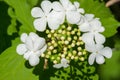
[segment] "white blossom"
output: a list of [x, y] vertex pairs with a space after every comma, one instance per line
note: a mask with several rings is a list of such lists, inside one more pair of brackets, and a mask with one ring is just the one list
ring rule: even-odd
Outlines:
[[48, 25], [50, 29], [57, 29], [58, 28], [60, 24], [59, 15], [54, 11], [52, 11], [52, 3], [50, 1], [46, 0], [45, 0], [41, 2], [41, 8], [39, 7], [34, 7], [31, 11], [32, 16], [35, 18], [36, 18], [33, 24], [34, 24], [35, 29], [39, 31], [44, 31], [46, 28], [48, 22]]
[[[58, 13], [60, 16], [59, 16], [61, 18], [61, 25], [64, 21], [66, 16], [67, 21], [68, 21], [68, 23], [75, 24], [79, 22], [81, 15], [80, 12], [82, 13], [82, 10], [80, 10], [80, 8], [78, 8], [79, 6], [78, 4], [76, 4], [76, 2], [75, 2], [75, 5], [72, 4], [69, 0], [60, 0], [60, 2], [57, 2], [57, 1], [53, 2], [52, 7], [54, 11], [58, 12]], [[79, 12], [79, 11], [81, 11]]]
[[28, 35], [25, 33], [24, 32], [21, 36], [21, 40], [23, 43], [18, 45], [16, 50], [19, 55], [24, 55], [24, 58], [29, 61], [30, 65], [33, 66], [37, 65], [39, 62], [39, 58], [42, 53], [46, 50], [47, 46], [44, 38], [39, 37], [39, 36], [32, 32]]
[[84, 18], [84, 22], [83, 20], [82, 22], [79, 26], [80, 31], [85, 32], [82, 36], [82, 40], [87, 44], [95, 44], [95, 43], [99, 44], [103, 44], [105, 41], [105, 37], [101, 34], [100, 33], [104, 31], [104, 28], [101, 24], [101, 23], [98, 18], [94, 18], [94, 15], [90, 14], [86, 14]]
[[66, 68], [70, 65], [68, 65], [68, 60], [64, 58], [62, 58], [61, 61], [61, 63], [53, 65], [54, 68], [61, 68], [62, 67]]
[[91, 66], [94, 62], [95, 61], [99, 64], [103, 64], [105, 61], [104, 57], [109, 58], [113, 57], [112, 56], [112, 52], [111, 48], [107, 47], [102, 46], [104, 45], [99, 44], [96, 44], [92, 45], [87, 45], [85, 46], [87, 51], [91, 52], [91, 53], [88, 60], [88, 61]]

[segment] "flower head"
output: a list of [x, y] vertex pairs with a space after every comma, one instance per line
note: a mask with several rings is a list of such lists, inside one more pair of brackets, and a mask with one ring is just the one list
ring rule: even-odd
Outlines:
[[45, 39], [40, 37], [34, 33], [32, 32], [28, 35], [25, 33], [24, 32], [21, 36], [21, 40], [23, 43], [18, 45], [17, 48], [17, 53], [20, 55], [24, 55], [24, 58], [27, 60], [29, 60], [30, 65], [33, 66], [37, 65], [39, 62], [39, 58], [42, 53], [46, 50], [47, 46], [45, 42]]
[[62, 58], [61, 61], [61, 63], [53, 65], [54, 68], [59, 68], [64, 67], [65, 68], [69, 66], [68, 63], [68, 61], [64, 58]]
[[[74, 5], [68, 0], [60, 0], [60, 2], [55, 1], [57, 2], [53, 2], [52, 7], [54, 11], [58, 12], [58, 14], [60, 14], [61, 19], [61, 23], [63, 23], [65, 19], [65, 15], [66, 17], [66, 18], [68, 22], [68, 23], [73, 24], [75, 24], [79, 22], [81, 16], [80, 12], [83, 13], [83, 12], [79, 7], [79, 5], [75, 3], [75, 5]], [[79, 8], [79, 9], [78, 10], [78, 8]]]
[[107, 47], [102, 46], [104, 45], [98, 44], [94, 44], [96, 45], [86, 45], [86, 50], [90, 52], [91, 52], [91, 53], [88, 60], [89, 64], [92, 65], [94, 63], [95, 59], [98, 64], [103, 64], [105, 61], [104, 57], [109, 58], [113, 57], [112, 56], [112, 52], [111, 48]]
[[96, 19], [92, 18], [95, 16], [91, 14], [87, 14], [86, 16], [85, 14], [84, 21], [84, 22], [79, 25], [79, 27], [80, 31], [85, 32], [82, 36], [82, 40], [87, 44], [95, 44], [95, 43], [99, 44], [103, 44], [105, 41], [105, 37], [101, 34], [100, 33], [104, 31], [104, 27], [102, 27], [101, 23], [98, 18], [94, 18]]
[[31, 11], [32, 16], [35, 18], [36, 18], [33, 24], [34, 24], [35, 29], [39, 31], [44, 31], [46, 28], [48, 22], [48, 26], [52, 29], [57, 29], [59, 27], [60, 23], [59, 19], [59, 15], [53, 11], [52, 10], [52, 3], [50, 1], [44, 0], [46, 1], [42, 1], [41, 6], [41, 8], [37, 7], [34, 7]]

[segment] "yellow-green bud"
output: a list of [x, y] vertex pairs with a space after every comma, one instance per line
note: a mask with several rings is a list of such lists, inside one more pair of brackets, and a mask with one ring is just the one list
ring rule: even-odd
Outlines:
[[68, 32], [67, 31], [67, 35], [70, 35], [72, 33]]
[[84, 57], [81, 57], [80, 60], [83, 61], [85, 60]]
[[74, 56], [71, 56], [71, 59], [74, 59]]
[[71, 47], [75, 47], [75, 44], [73, 43], [72, 42]]
[[52, 53], [57, 53], [57, 49], [56, 49], [52, 51], [54, 52]]
[[78, 56], [81, 56], [82, 54], [82, 52], [78, 52]]
[[58, 33], [62, 33], [62, 32], [61, 28], [59, 31], [58, 29]]
[[45, 57], [45, 54], [41, 54], [41, 57]]
[[73, 40], [77, 40], [77, 36], [72, 37], [75, 39]]
[[83, 48], [79, 47], [77, 49], [78, 51], [82, 51], [80, 50]]
[[50, 46], [49, 49], [52, 50], [55, 48], [52, 46]]
[[80, 36], [82, 34], [79, 32], [77, 32], [77, 35]]
[[56, 30], [51, 30], [51, 33], [54, 33], [55, 31]]
[[59, 39], [64, 40], [65, 40], [65, 37], [63, 36]]
[[71, 34], [75, 34], [75, 31], [72, 31]]
[[75, 50], [73, 50], [73, 54], [76, 55], [77, 51]]
[[51, 38], [51, 34], [46, 35], [49, 37], [47, 38]]
[[57, 64], [57, 60], [54, 60], [53, 63], [56, 64]]
[[77, 42], [76, 45], [79, 46], [80, 44], [80, 42]]
[[46, 33], [48, 34], [50, 32], [47, 28]]
[[53, 37], [57, 37], [57, 33], [52, 34], [55, 36]]
[[68, 43], [69, 45], [69, 41], [66, 40], [64, 43], [67, 45]]
[[67, 40], [70, 41], [73, 39], [70, 37], [68, 37]]
[[66, 55], [62, 54], [61, 57], [64, 58], [65, 56]]
[[51, 51], [48, 51], [48, 55], [51, 55]]
[[73, 29], [69, 26], [67, 29], [69, 31]]

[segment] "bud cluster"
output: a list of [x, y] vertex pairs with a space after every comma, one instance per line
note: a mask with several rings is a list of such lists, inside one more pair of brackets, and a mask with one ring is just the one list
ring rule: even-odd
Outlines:
[[57, 30], [51, 30], [47, 29], [46, 31], [47, 37], [48, 42], [47, 43], [48, 47], [45, 54], [42, 54], [42, 57], [44, 57], [48, 59], [49, 57], [51, 61], [55, 64], [60, 63], [61, 58], [65, 58], [66, 59], [70, 62], [72, 60], [79, 61], [77, 60], [84, 61], [84, 55], [86, 54], [86, 50], [84, 48], [83, 44], [84, 44], [82, 40], [81, 39], [81, 35], [80, 37], [81, 33], [80, 30], [76, 27], [74, 27], [68, 26], [67, 29], [65, 25], [63, 25]]

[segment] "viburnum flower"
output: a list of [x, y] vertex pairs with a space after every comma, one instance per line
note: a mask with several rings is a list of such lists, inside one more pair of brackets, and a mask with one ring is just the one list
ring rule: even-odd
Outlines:
[[68, 60], [64, 58], [62, 58], [61, 61], [61, 63], [53, 65], [54, 68], [61, 68], [62, 67], [66, 68], [70, 65], [68, 65]]
[[79, 27], [80, 31], [85, 32], [82, 36], [83, 43], [84, 42], [87, 44], [95, 44], [95, 43], [99, 44], [103, 44], [105, 41], [105, 37], [101, 34], [99, 34], [105, 30], [104, 27], [102, 27], [101, 23], [98, 18], [94, 18], [96, 19], [92, 18], [95, 16], [91, 14], [87, 14], [86, 16], [85, 14], [84, 21], [84, 22], [79, 25]]
[[[61, 15], [59, 16], [61, 19], [61, 23], [63, 23], [65, 19], [65, 15], [66, 17], [66, 18], [68, 22], [68, 23], [73, 24], [75, 24], [79, 22], [81, 15], [79, 12], [78, 10], [77, 12], [79, 5], [77, 4], [76, 6], [72, 4], [69, 0], [60, 0], [60, 2], [55, 1], [54, 3], [53, 1], [52, 7], [54, 11], [59, 12], [57, 13]], [[81, 11], [81, 13], [82, 13], [82, 12]]]
[[21, 36], [21, 40], [23, 43], [18, 45], [16, 51], [17, 49], [17, 53], [20, 55], [24, 55], [24, 58], [29, 61], [30, 65], [33, 66], [37, 65], [38, 64], [40, 60], [39, 59], [40, 55], [44, 53], [47, 47], [45, 40], [45, 39], [40, 37], [36, 34], [32, 32], [28, 35], [25, 33], [24, 32]]
[[35, 29], [39, 31], [44, 31], [46, 28], [48, 22], [48, 24], [49, 28], [53, 29], [57, 29], [59, 27], [60, 23], [61, 23], [59, 19], [59, 15], [54, 11], [52, 11], [52, 3], [50, 1], [46, 0], [45, 0], [41, 2], [41, 8], [38, 7], [34, 7], [31, 11], [32, 16], [35, 18], [36, 18], [33, 24], [34, 24]]
[[91, 53], [88, 60], [89, 64], [92, 65], [96, 59], [97, 64], [98, 63], [99, 64], [103, 64], [105, 61], [104, 57], [109, 58], [113, 57], [112, 56], [112, 52], [111, 48], [107, 47], [102, 46], [104, 45], [99, 44], [95, 44], [93, 45], [86, 45], [86, 49], [88, 52], [92, 52]]

